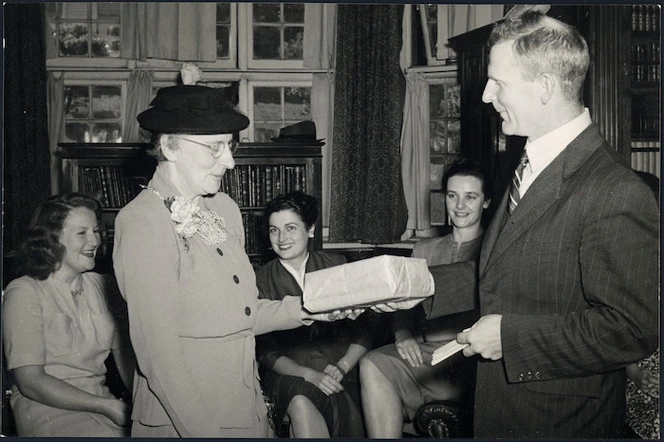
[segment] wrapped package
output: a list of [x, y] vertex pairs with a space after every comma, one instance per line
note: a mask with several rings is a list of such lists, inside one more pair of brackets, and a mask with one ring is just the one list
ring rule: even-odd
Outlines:
[[419, 299], [423, 300], [434, 293], [434, 282], [425, 259], [385, 255], [375, 257], [307, 273], [305, 277], [303, 300], [304, 306], [308, 311], [315, 313], [355, 307], [366, 307], [380, 303]]

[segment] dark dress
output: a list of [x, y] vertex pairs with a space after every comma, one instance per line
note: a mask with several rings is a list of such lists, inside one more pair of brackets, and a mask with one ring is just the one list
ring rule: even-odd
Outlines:
[[[278, 374], [271, 370], [276, 360], [283, 356], [287, 356], [299, 364], [322, 372], [328, 364], [334, 365], [346, 352], [350, 344], [355, 343], [370, 349], [370, 336], [359, 318], [357, 321], [345, 320], [328, 323], [316, 322], [309, 327], [301, 327], [290, 330], [278, 331], [257, 337], [257, 356], [260, 366], [261, 381], [265, 392], [275, 404], [274, 418], [277, 423], [282, 421], [291, 400], [296, 395], [303, 395], [313, 402], [325, 419], [331, 437], [365, 437], [360, 398], [359, 379], [357, 367], [345, 375], [341, 383], [345, 390], [340, 393], [327, 396], [319, 388], [300, 377]], [[302, 291], [296, 280], [281, 263], [278, 258], [257, 269], [257, 283], [261, 298], [279, 300], [288, 295], [302, 297]], [[342, 264], [347, 262], [343, 256], [322, 252], [311, 252], [307, 261], [305, 273]]]

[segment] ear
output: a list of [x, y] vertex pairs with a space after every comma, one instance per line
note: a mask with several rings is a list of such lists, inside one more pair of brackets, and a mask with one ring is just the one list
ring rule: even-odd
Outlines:
[[549, 73], [545, 73], [540, 76], [541, 87], [542, 87], [541, 103], [545, 105], [551, 100], [558, 84], [557, 83], [557, 78]]
[[312, 225], [308, 232], [308, 237], [310, 238], [314, 238], [315, 234], [315, 225]]
[[491, 203], [491, 199], [487, 199], [487, 201], [486, 199], [482, 205], [483, 209], [487, 209], [489, 207]]
[[165, 158], [169, 161], [176, 161], [179, 153], [179, 149], [175, 149], [175, 150], [170, 147], [172, 142], [171, 139], [172, 135], [164, 134], [166, 135], [161, 135], [159, 142], [160, 142], [160, 148]]

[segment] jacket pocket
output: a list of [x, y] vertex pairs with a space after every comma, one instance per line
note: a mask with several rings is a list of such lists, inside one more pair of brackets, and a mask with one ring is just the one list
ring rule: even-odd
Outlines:
[[601, 394], [601, 387], [602, 375], [594, 375], [585, 377], [564, 379], [557, 379], [538, 381], [527, 382], [523, 384], [526, 389], [534, 392], [552, 395], [557, 395], [578, 396], [599, 398]]

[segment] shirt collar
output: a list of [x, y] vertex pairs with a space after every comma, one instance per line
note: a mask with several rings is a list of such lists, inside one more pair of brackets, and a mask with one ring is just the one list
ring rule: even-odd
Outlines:
[[529, 166], [534, 174], [543, 169], [551, 163], [573, 140], [589, 126], [592, 122], [588, 108], [584, 108], [584, 111], [576, 118], [532, 142], [527, 142], [525, 148], [529, 159], [528, 168]]
[[299, 268], [300, 269], [295, 269], [289, 262], [279, 258], [279, 260], [286, 270], [291, 273], [298, 283], [304, 291], [304, 276], [306, 272], [306, 266], [309, 256], [308, 251], [307, 254]]

